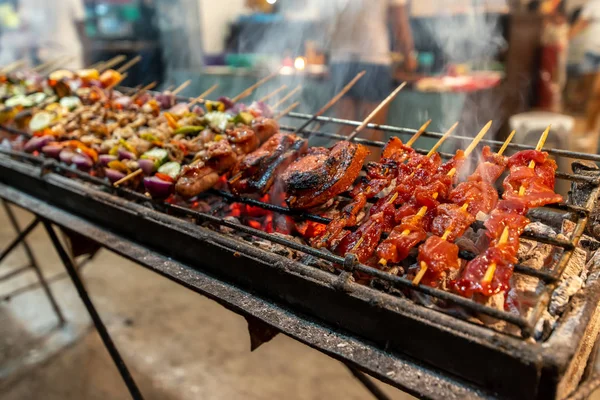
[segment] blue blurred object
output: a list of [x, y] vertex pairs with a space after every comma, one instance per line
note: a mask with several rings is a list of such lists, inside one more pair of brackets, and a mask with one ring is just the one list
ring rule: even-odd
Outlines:
[[256, 13], [248, 15], [243, 15], [238, 18], [238, 23], [269, 23], [281, 21], [284, 19], [282, 15], [278, 14], [273, 14]]

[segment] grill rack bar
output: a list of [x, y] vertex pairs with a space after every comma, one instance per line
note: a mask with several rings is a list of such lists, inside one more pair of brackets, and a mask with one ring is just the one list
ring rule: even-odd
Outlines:
[[[358, 271], [389, 283], [397, 287], [422, 293], [444, 301], [451, 302], [475, 313], [480, 313], [509, 323], [520, 328], [522, 337], [527, 338], [531, 336], [535, 325], [523, 317], [502, 310], [498, 310], [446, 291], [421, 285], [414, 286], [411, 280], [382, 271], [357, 262], [354, 255], [349, 255], [345, 258], [320, 250], [240, 224], [226, 220], [222, 218], [166, 202], [158, 202], [130, 189], [122, 187], [115, 187], [105, 180], [92, 176], [85, 172], [68, 167], [53, 159], [45, 159], [25, 153], [8, 150], [0, 149], [0, 153], [27, 160], [41, 166], [42, 172], [49, 171], [54, 171], [58, 173], [74, 175], [83, 180], [105, 188], [119, 195], [141, 202], [146, 205], [150, 204], [166, 212], [170, 211], [177, 215], [191, 217], [197, 222], [206, 222], [230, 228], [242, 233], [248, 234], [301, 252], [341, 266], [347, 272]], [[536, 275], [545, 282], [555, 282], [558, 278], [545, 272], [532, 270], [527, 267], [522, 266], [515, 269], [525, 273], [531, 272], [532, 277]], [[565, 251], [559, 262], [566, 266], [569, 261], [564, 257], [573, 251]], [[358, 285], [346, 281], [345, 285]]]
[[[577, 152], [565, 150], [544, 148], [543, 150], [553, 155], [570, 158], [580, 159], [597, 162], [600, 162], [600, 155]], [[417, 131], [417, 129], [398, 127], [389, 125], [368, 123], [365, 128], [378, 130], [386, 132], [401, 134], [414, 135]], [[320, 116], [315, 119], [316, 122], [334, 123], [339, 125], [358, 126], [362, 123], [356, 121], [331, 117]], [[479, 141], [482, 144], [486, 144], [493, 148], [499, 148], [504, 144], [503, 142], [485, 138]], [[507, 148], [517, 150], [534, 150], [535, 146], [526, 145], [513, 143], [509, 143]], [[293, 118], [306, 120], [313, 117], [309, 114], [290, 112], [287, 116]], [[447, 140], [462, 141], [472, 141], [472, 137], [457, 135], [450, 135]], [[421, 135], [425, 137], [439, 138], [443, 136], [443, 133], [425, 131]]]
[[[596, 178], [561, 171], [557, 171], [555, 175], [557, 179], [590, 183], [595, 185], [600, 184], [600, 180]], [[338, 134], [321, 131], [305, 129], [300, 135], [307, 136], [324, 137], [341, 141], [346, 139], [346, 137]], [[377, 141], [360, 138], [354, 138], [353, 142], [373, 147], [378, 147], [382, 148], [385, 146], [386, 142]], [[438, 152], [442, 158], [448, 159], [454, 156], [452, 153]], [[280, 129], [291, 132], [293, 131], [293, 127], [281, 124]], [[427, 154], [429, 151], [425, 149], [416, 149], [414, 150], [421, 154]], [[524, 149], [534, 149], [533, 147], [524, 145], [516, 145], [527, 147]], [[553, 149], [543, 149], [552, 155], [551, 151], [556, 151]], [[499, 148], [504, 142], [492, 141], [500, 144]], [[570, 152], [575, 158], [574, 154], [587, 154]], [[452, 134], [449, 138], [453, 138]], [[580, 159], [586, 159], [585, 157]], [[408, 133], [412, 132], [403, 132]]]

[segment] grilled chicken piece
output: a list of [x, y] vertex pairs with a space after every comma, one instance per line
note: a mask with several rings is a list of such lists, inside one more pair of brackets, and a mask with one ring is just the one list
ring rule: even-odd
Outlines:
[[258, 148], [260, 144], [259, 138], [255, 131], [245, 126], [243, 127], [237, 127], [233, 129], [229, 129], [226, 131], [227, 139], [232, 145], [237, 154], [241, 155], [250, 153]]
[[254, 193], [265, 194], [270, 189], [274, 182], [277, 175], [298, 157], [306, 151], [307, 145], [307, 141], [294, 135], [278, 133], [273, 136], [263, 144], [260, 148], [244, 157], [237, 165], [232, 174], [233, 178], [230, 183], [230, 187], [233, 192], [237, 194], [246, 193]]
[[279, 132], [279, 126], [276, 120], [270, 118], [260, 117], [256, 117], [252, 122], [252, 128], [257, 135], [261, 143], [263, 143], [269, 138], [275, 134]]
[[369, 150], [362, 145], [344, 141], [338, 143], [329, 150], [322, 148], [314, 148], [310, 150], [307, 156], [298, 159], [285, 170], [282, 177], [288, 197], [286, 201], [291, 208], [300, 209], [309, 209], [323, 204], [332, 198], [348, 189], [358, 176]]
[[183, 167], [175, 186], [175, 191], [180, 195], [187, 198], [193, 197], [213, 187], [218, 181], [221, 174], [230, 169], [237, 162], [237, 158], [236, 154], [227, 141], [222, 140], [218, 142], [213, 142], [207, 145], [207, 149], [202, 152], [202, 156], [194, 163]]

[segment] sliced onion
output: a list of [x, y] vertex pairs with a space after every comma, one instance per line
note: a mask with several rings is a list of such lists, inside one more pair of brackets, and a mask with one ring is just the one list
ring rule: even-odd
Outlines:
[[202, 116], [205, 114], [204, 110], [201, 106], [197, 105], [196, 105], [192, 107], [191, 112], [197, 114], [198, 116]]
[[63, 149], [62, 145], [54, 144], [43, 146], [41, 150], [46, 156], [57, 159], [59, 158], [59, 155]]
[[162, 94], [156, 94], [155, 99], [163, 110], [167, 110], [173, 106], [175, 102], [175, 97], [171, 94], [160, 93]]
[[111, 183], [117, 182], [119, 180], [125, 177], [127, 175], [122, 172], [113, 169], [107, 168], [105, 170], [105, 174]]
[[30, 153], [34, 151], [42, 149], [42, 147], [46, 146], [46, 145], [54, 140], [54, 137], [49, 135], [45, 135], [47, 136], [35, 137], [31, 138], [25, 145], [24, 147], [24, 151]]
[[156, 168], [156, 165], [154, 161], [150, 159], [139, 159], [138, 162], [140, 168], [141, 168], [145, 175], [150, 175], [155, 172]]
[[234, 106], [234, 102], [229, 98], [224, 96], [222, 96], [218, 98], [218, 101], [224, 104], [225, 108], [226, 111]]
[[119, 159], [122, 160], [134, 160], [137, 158], [135, 154], [131, 152], [121, 148], [119, 148], [118, 153]]
[[93, 165], [93, 161], [88, 156], [83, 154], [75, 153], [72, 158], [72, 163], [76, 165], [78, 169], [85, 170], [89, 170]]
[[155, 176], [144, 178], [144, 185], [146, 189], [150, 194], [154, 198], [165, 198], [169, 196], [173, 192], [174, 184], [170, 182], [165, 181]]
[[67, 164], [71, 164], [73, 158], [76, 153], [73, 150], [69, 149], [64, 149], [60, 152], [59, 157], [60, 161], [61, 161]]
[[132, 102], [132, 101], [131, 97], [127, 96], [121, 96], [113, 101], [114, 106], [115, 105], [118, 105], [125, 109], [131, 106]]
[[168, 112], [173, 115], [178, 116], [180, 116], [190, 111], [188, 109], [187, 103], [178, 103], [176, 104], [170, 108]]
[[100, 154], [98, 158], [100, 165], [105, 166], [106, 166], [112, 161], [114, 161], [118, 159], [118, 157], [113, 155], [107, 154]]

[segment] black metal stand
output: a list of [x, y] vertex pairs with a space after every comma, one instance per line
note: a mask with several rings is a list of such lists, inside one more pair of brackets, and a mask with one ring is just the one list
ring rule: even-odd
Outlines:
[[123, 379], [133, 399], [144, 399], [113, 341], [90, 298], [69, 256], [59, 240], [50, 223], [46, 221], [43, 221], [44, 226], [74, 285], [86, 308], [105, 346]]
[[22, 245], [30, 264], [28, 266], [19, 269], [2, 277], [2, 279], [8, 279], [24, 271], [32, 267], [48, 299], [59, 322], [59, 326], [64, 325], [65, 319], [61, 310], [45, 278], [29, 245], [26, 240], [26, 238], [40, 222], [39, 218], [36, 216], [34, 220], [22, 231], [17, 220], [12, 210], [6, 201], [2, 200], [2, 204], [12, 226], [17, 234], [17, 237], [4, 249], [0, 255], [0, 262], [2, 262], [6, 256], [20, 244]]
[[386, 395], [370, 378], [363, 373], [357, 369], [351, 366], [346, 364], [346, 366], [356, 379], [378, 400], [390, 400], [389, 396]]

